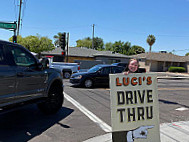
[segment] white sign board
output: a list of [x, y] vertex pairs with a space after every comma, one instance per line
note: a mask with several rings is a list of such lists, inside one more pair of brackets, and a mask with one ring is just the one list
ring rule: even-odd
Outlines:
[[[157, 82], [157, 76], [154, 74], [148, 73], [150, 74], [142, 73], [135, 73], [133, 74], [124, 75], [122, 74], [110, 74], [110, 82], [111, 108], [111, 112], [112, 130], [114, 135], [114, 132], [125, 134], [127, 141], [144, 142], [148, 141], [152, 142], [160, 142], [159, 125], [159, 107], [158, 103]], [[117, 141], [114, 138], [113, 141]]]

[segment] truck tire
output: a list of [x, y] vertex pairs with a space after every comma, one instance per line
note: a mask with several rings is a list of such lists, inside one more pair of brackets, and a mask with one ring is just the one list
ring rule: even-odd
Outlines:
[[64, 98], [62, 90], [57, 86], [53, 86], [49, 89], [48, 96], [45, 101], [39, 104], [38, 103], [38, 107], [43, 113], [48, 114], [53, 114], [57, 112], [62, 106]]
[[63, 72], [63, 74], [64, 78], [69, 79], [71, 75], [71, 73], [67, 71]]
[[93, 81], [90, 79], [86, 79], [84, 82], [84, 86], [87, 88], [89, 88], [93, 87]]

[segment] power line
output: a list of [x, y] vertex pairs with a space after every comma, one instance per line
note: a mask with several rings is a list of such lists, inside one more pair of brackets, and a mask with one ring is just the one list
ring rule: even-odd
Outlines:
[[[148, 35], [149, 33], [135, 32], [130, 31], [122, 30], [112, 28], [102, 27], [104, 26], [99, 26], [99, 28], [113, 31], [115, 32], [128, 33], [140, 35]], [[180, 38], [185, 37], [183, 38], [188, 37], [189, 37], [189, 35], [178, 35], [164, 34], [156, 34], [158, 35], [154, 35], [158, 37], [164, 36], [162, 37], [182, 37]]]
[[174, 52], [185, 51], [189, 50], [189, 49], [185, 49], [181, 50], [174, 50]]
[[17, 13], [18, 15], [17, 11], [18, 13], [17, 9], [18, 5], [18, 1], [16, 0], [14, 0], [14, 9], [15, 19], [17, 19]]
[[[174, 50], [167, 50], [165, 51], [172, 52], [174, 54], [176, 52], [181, 52], [189, 50], [189, 49], [178, 50], [172, 49]], [[154, 51], [153, 49], [153, 52], [159, 52], [159, 49], [158, 51], [156, 50]]]
[[25, 12], [27, 0], [24, 0], [23, 5], [22, 14], [22, 19], [21, 17], [22, 21], [23, 23], [23, 19], [25, 15]]
[[57, 28], [61, 28], [65, 30], [66, 29], [72, 29], [85, 28], [89, 28], [89, 25], [85, 25], [83, 26], [73, 26], [69, 27], [68, 25], [68, 27], [64, 26], [56, 26], [50, 27], [46, 27], [42, 26], [44, 27], [36, 26], [37, 27], [29, 26], [24, 26], [28, 28], [39, 29], [43, 29], [41, 28], [48, 29], [46, 28], [51, 29], [56, 29], [57, 31]]

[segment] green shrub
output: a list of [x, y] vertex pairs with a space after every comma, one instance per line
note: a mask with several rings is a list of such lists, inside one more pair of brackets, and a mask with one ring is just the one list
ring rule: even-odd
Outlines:
[[170, 66], [172, 67], [169, 67], [168, 71], [171, 72], [186, 72], [186, 69], [183, 67], [176, 67]]

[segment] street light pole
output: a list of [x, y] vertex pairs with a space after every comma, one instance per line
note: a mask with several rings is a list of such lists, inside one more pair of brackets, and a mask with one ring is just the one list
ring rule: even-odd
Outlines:
[[93, 28], [92, 41], [92, 49], [94, 49], [94, 25], [95, 27], [94, 23], [92, 27], [93, 27]]
[[20, 26], [21, 16], [21, 12], [22, 0], [20, 0], [19, 11], [18, 26], [17, 35], [18, 37], [19, 34]]

